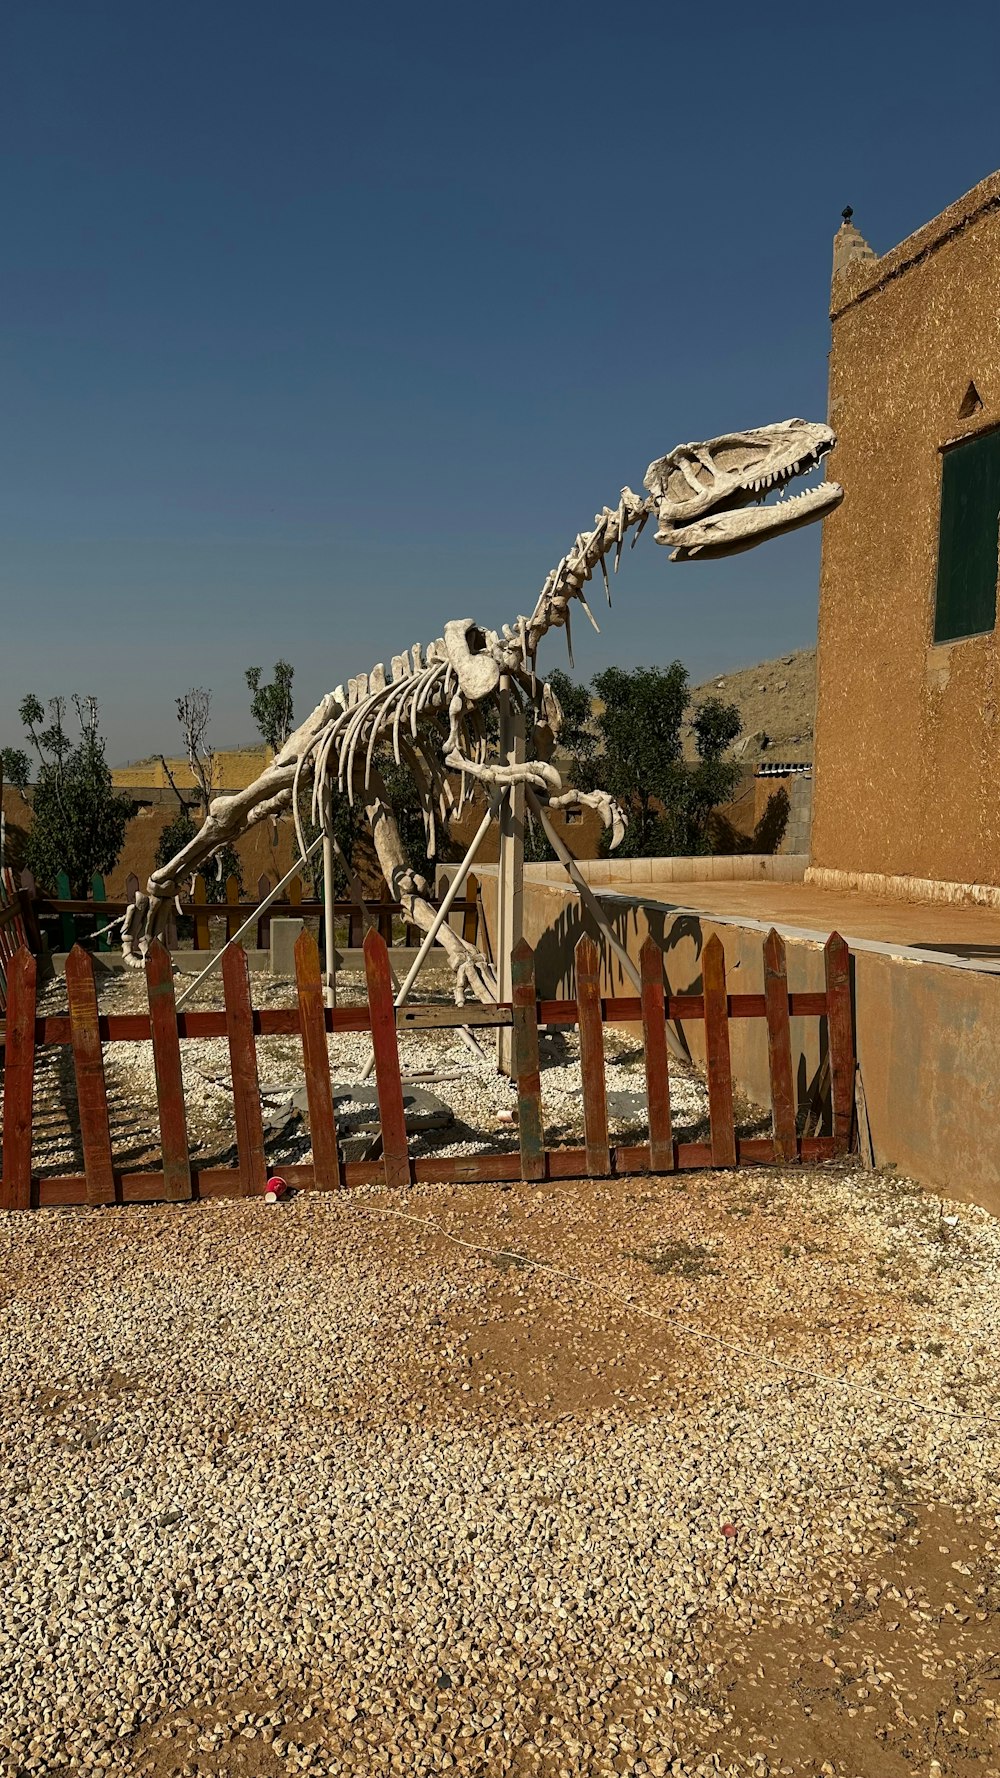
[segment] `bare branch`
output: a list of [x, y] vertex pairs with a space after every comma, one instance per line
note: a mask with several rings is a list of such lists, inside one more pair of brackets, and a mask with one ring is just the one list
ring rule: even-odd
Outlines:
[[214, 786], [215, 752], [206, 739], [210, 723], [211, 690], [192, 688], [176, 701], [177, 718], [182, 728], [188, 761], [199, 790], [203, 819], [207, 819]]

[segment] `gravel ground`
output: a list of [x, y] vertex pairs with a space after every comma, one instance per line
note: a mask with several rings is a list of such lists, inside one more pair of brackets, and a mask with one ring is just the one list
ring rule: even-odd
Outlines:
[[898, 1178], [833, 1168], [527, 1187], [301, 1196], [285, 1207], [244, 1201], [10, 1215], [0, 1222], [0, 1775], [106, 1769], [150, 1778], [354, 1773], [583, 1774], [837, 1774], [837, 1778], [996, 1777], [1000, 1674], [1000, 1417], [995, 1384], [1000, 1227], [977, 1209], [926, 1197]]
[[[445, 1129], [412, 1136], [410, 1149], [415, 1156], [510, 1150], [517, 1146], [514, 1088], [495, 1068], [495, 1040], [489, 1032], [481, 1034], [482, 1059], [471, 1055], [456, 1032], [429, 1032], [399, 1036], [403, 1077], [440, 1076], [426, 1084], [453, 1111], [455, 1122]], [[134, 1170], [158, 1165], [159, 1139], [151, 1043], [111, 1043], [103, 1046], [114, 1151], [118, 1165]], [[219, 1165], [233, 1155], [234, 1127], [228, 1042], [224, 1039], [182, 1041], [181, 1051], [191, 1156], [202, 1166]], [[72, 1061], [66, 1047], [41, 1051], [37, 1067], [34, 1169], [44, 1177], [75, 1171], [82, 1166]], [[583, 1141], [578, 1035], [573, 1028], [563, 1028], [540, 1034], [543, 1109], [549, 1146], [569, 1145]], [[302, 1082], [301, 1047], [298, 1038], [257, 1038], [259, 1076], [270, 1108]], [[692, 1140], [707, 1131], [707, 1096], [703, 1080], [693, 1068], [674, 1066], [670, 1102], [679, 1139]], [[642, 1051], [633, 1039], [609, 1029], [605, 1033], [608, 1090], [645, 1091]], [[99, 977], [101, 1010], [109, 1013], [146, 1010], [145, 978], [129, 971]], [[328, 1039], [333, 1080], [346, 1083], [357, 1079], [370, 1056], [370, 1040], [365, 1033], [337, 1033]], [[268, 1139], [267, 1152], [273, 1166], [312, 1159], [306, 1121], [295, 1115], [284, 1131]], [[251, 979], [254, 1004], [261, 1008], [295, 1004], [293, 983], [257, 974]], [[612, 1140], [641, 1142], [647, 1133], [644, 1109], [608, 1117]], [[421, 984], [421, 1002], [451, 1001], [450, 976], [428, 971]], [[65, 1010], [65, 984], [60, 980], [46, 985], [40, 1010], [49, 1015]], [[222, 1006], [217, 977], [197, 992], [187, 1009]], [[362, 976], [341, 978], [340, 1004], [363, 999]], [[747, 1107], [750, 1124], [758, 1114]]]

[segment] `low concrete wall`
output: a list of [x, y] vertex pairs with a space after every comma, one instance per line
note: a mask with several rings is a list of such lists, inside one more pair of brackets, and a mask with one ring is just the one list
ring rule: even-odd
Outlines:
[[[180, 949], [171, 952], [172, 961], [178, 973], [196, 975], [207, 966], [213, 957], [220, 954], [222, 946], [209, 950], [199, 951]], [[120, 972], [129, 968], [119, 950], [113, 949], [104, 953], [97, 951], [91, 952], [96, 971], [106, 973]], [[270, 968], [270, 949], [254, 949], [244, 944], [250, 971], [264, 971]], [[52, 970], [58, 976], [65, 976], [66, 952], [55, 952], [50, 954]]]
[[[616, 856], [576, 861], [581, 874], [589, 884], [627, 887], [657, 882], [766, 881], [790, 882], [804, 880], [808, 862], [807, 854], [746, 854], [689, 857], [620, 859]], [[525, 882], [566, 885], [566, 871], [560, 861], [525, 865]], [[497, 871], [494, 864], [474, 867], [481, 878]], [[438, 884], [450, 875], [450, 867], [442, 867], [438, 873]]]
[[[893, 955], [887, 946], [852, 952], [856, 1039], [876, 1165], [891, 1165], [927, 1186], [1000, 1215], [1000, 1115], [995, 1087], [1000, 1052], [1000, 979], [993, 975]], [[601, 899], [616, 934], [634, 962], [649, 932], [663, 949], [670, 993], [701, 992], [700, 954], [713, 932], [723, 941], [730, 992], [763, 992], [763, 934], [756, 927], [683, 910], [625, 893]], [[564, 878], [564, 886], [527, 880], [524, 897], [524, 931], [535, 950], [539, 994], [555, 997], [574, 994], [573, 949], [582, 932], [600, 937]], [[758, 1104], [770, 1103], [765, 1021], [734, 1021], [730, 1028], [734, 1076], [741, 1089]], [[806, 1106], [813, 1094], [826, 1043], [825, 1021], [792, 1019], [792, 1050], [798, 1105]], [[793, 990], [820, 990], [825, 986], [822, 944], [786, 933], [789, 982]], [[603, 953], [603, 992], [632, 994], [635, 990], [615, 959]], [[483, 906], [491, 944], [496, 935], [496, 873], [482, 872]], [[703, 1030], [697, 1022], [685, 1022], [681, 1034], [695, 1064], [704, 1064]]]

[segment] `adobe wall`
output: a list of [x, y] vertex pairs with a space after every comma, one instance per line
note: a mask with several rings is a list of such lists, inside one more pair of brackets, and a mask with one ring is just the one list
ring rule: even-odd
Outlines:
[[[824, 524], [820, 604], [812, 864], [822, 870], [941, 880], [957, 884], [1000, 884], [1000, 698], [996, 633], [934, 647], [932, 639], [940, 495], [940, 447], [1000, 421], [1000, 174], [995, 174], [882, 259], [856, 259], [834, 281], [829, 417], [839, 439], [828, 473], [845, 487], [845, 502]], [[970, 381], [974, 381], [984, 407], [970, 419], [958, 418]]]

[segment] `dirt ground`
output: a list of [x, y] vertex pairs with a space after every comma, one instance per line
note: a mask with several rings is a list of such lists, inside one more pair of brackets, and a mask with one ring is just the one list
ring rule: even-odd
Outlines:
[[256, 1202], [31, 1213], [0, 1227], [0, 1562], [0, 1774], [96, 1767], [156, 1778], [392, 1772], [679, 1775], [994, 1778], [1000, 1773], [1000, 1514], [995, 1489], [1000, 1433], [995, 1383], [1000, 1230], [982, 1211], [930, 1198], [903, 1180], [834, 1167], [529, 1187], [439, 1188], [412, 1194], [307, 1194], [269, 1211]]

